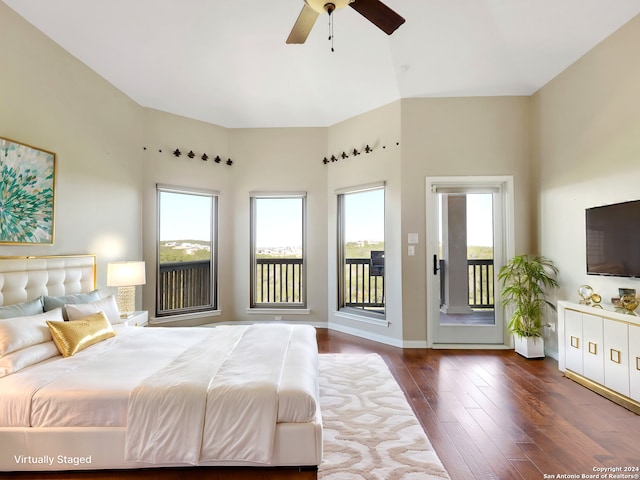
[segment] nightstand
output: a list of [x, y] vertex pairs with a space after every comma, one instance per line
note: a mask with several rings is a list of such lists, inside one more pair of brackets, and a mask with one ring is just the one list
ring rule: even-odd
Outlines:
[[148, 311], [135, 311], [130, 317], [125, 319], [122, 323], [123, 325], [135, 327], [143, 327], [147, 326], [148, 322]]

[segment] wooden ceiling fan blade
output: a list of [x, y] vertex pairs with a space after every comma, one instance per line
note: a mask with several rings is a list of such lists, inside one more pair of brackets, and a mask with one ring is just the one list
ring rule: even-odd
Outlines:
[[302, 10], [299, 15], [286, 42], [288, 44], [301, 44], [305, 42], [316, 21], [319, 14], [305, 3]]
[[352, 8], [362, 15], [387, 34], [390, 35], [405, 22], [405, 19], [379, 0], [356, 0], [349, 4]]

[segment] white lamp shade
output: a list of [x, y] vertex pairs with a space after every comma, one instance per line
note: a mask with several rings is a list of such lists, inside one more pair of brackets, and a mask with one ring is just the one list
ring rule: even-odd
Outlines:
[[107, 264], [107, 286], [114, 287], [144, 285], [146, 281], [145, 270], [145, 261], [125, 261], [123, 262], [112, 262]]

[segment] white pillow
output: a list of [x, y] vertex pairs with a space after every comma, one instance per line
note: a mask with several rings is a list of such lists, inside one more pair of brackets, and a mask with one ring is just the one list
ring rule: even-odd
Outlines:
[[0, 320], [0, 357], [23, 348], [52, 340], [51, 334], [46, 322], [47, 320], [56, 321], [63, 321], [62, 311], [59, 307], [55, 309], [38, 315], [5, 319]]
[[52, 357], [61, 355], [53, 340], [27, 347], [8, 354], [0, 358], [0, 378], [16, 372], [24, 368], [35, 364]]
[[65, 305], [66, 312], [69, 320], [78, 320], [88, 316], [102, 311], [105, 315], [111, 324], [115, 324], [122, 323], [125, 319], [121, 319], [114, 294], [107, 297], [93, 302], [81, 304], [69, 304]]

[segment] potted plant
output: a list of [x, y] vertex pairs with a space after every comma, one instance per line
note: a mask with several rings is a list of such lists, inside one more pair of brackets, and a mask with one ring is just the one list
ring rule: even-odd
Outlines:
[[501, 293], [503, 306], [509, 306], [513, 308], [508, 327], [509, 331], [514, 334], [516, 352], [527, 358], [535, 358], [544, 357], [544, 344], [542, 336], [543, 326], [549, 323], [543, 323], [544, 312], [547, 306], [555, 311], [555, 306], [547, 300], [547, 290], [559, 287], [556, 277], [559, 271], [552, 261], [542, 256], [517, 255], [501, 268], [498, 274], [498, 279], [503, 285]]

